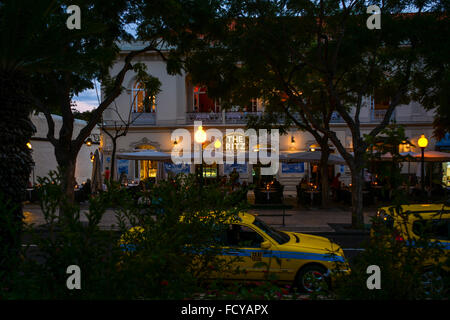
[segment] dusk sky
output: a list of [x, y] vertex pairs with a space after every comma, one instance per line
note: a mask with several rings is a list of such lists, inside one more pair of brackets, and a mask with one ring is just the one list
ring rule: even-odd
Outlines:
[[[97, 81], [97, 87], [99, 98], [97, 98], [97, 94], [95, 88], [87, 90], [78, 95], [73, 98], [73, 100], [77, 105], [76, 109], [81, 112], [89, 110], [98, 107], [99, 103], [100, 95], [100, 85]], [[136, 38], [137, 34], [136, 29], [138, 25], [131, 23], [124, 27], [132, 36]]]
[[[97, 107], [99, 104], [97, 97], [97, 94], [95, 89], [90, 89], [83, 92], [79, 95], [74, 97], [73, 101], [77, 104], [76, 109], [81, 112], [85, 111], [90, 110]], [[97, 88], [99, 91], [99, 86], [97, 83]], [[100, 91], [99, 94], [100, 96]]]

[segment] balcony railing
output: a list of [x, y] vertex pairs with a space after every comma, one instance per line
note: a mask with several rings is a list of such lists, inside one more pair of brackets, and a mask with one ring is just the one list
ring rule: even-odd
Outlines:
[[132, 125], [155, 125], [156, 123], [156, 113], [141, 113], [135, 112], [137, 113], [132, 113], [131, 116]]
[[250, 116], [259, 116], [263, 113], [259, 112], [227, 112], [221, 113], [223, 112], [217, 113], [211, 112], [209, 113], [187, 113], [187, 122], [192, 123], [195, 121], [202, 121], [203, 123], [218, 124], [246, 124]]
[[[187, 113], [187, 122], [192, 123], [195, 121], [202, 121], [203, 123], [216, 124], [246, 124], [250, 117], [261, 117], [263, 114], [263, 112], [224, 112], [216, 113], [210, 112], [212, 113]], [[336, 112], [334, 112], [331, 118], [331, 123], [343, 123], [344, 121], [340, 115]], [[301, 118], [299, 114], [292, 115], [299, 121], [302, 122]], [[284, 121], [285, 116], [281, 114], [280, 121]]]
[[[382, 109], [377, 109], [379, 110], [372, 109], [371, 112], [371, 122], [381, 122], [384, 118], [387, 111], [388, 110]], [[391, 116], [389, 121], [391, 122], [391, 121], [395, 120], [395, 109]]]

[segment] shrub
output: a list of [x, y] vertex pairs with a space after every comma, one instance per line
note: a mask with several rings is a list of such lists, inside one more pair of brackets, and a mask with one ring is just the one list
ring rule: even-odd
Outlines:
[[[424, 299], [439, 299], [448, 298], [449, 279], [448, 274], [444, 270], [444, 266], [449, 267], [449, 254], [438, 243], [431, 241], [427, 233], [421, 233], [419, 238], [414, 241], [404, 241], [409, 238], [407, 234], [404, 239], [399, 236], [399, 230], [383, 223], [376, 216], [372, 222], [375, 235], [363, 245], [365, 250], [356, 257], [352, 265], [352, 270], [349, 275], [339, 279], [335, 293], [335, 297], [339, 299], [399, 299], [403, 300]], [[369, 290], [367, 286], [367, 280], [370, 275], [366, 272], [369, 265], [376, 265], [380, 267], [381, 273], [381, 290], [374, 289]], [[424, 280], [424, 274], [432, 281], [432, 286], [427, 285]], [[407, 221], [407, 213], [399, 213], [403, 221]]]
[[[232, 218], [240, 209], [233, 193], [225, 194], [215, 185], [204, 186], [201, 190], [194, 176], [181, 175], [172, 180], [160, 182], [138, 196], [152, 199], [150, 204], [135, 201], [132, 195], [115, 183], [108, 184], [108, 192], [102, 192], [90, 199], [88, 211], [81, 213], [79, 206], [68, 202], [61, 191], [59, 175], [55, 172], [39, 181], [42, 186], [40, 190], [41, 207], [47, 224], [37, 227], [32, 225], [27, 228], [27, 233], [37, 247], [24, 247], [23, 258], [8, 280], [9, 285], [3, 293], [3, 298], [10, 299], [177, 299], [192, 296], [194, 292], [199, 292], [211, 271], [220, 272], [230, 266], [216, 256], [220, 248], [217, 233], [223, 226], [224, 221]], [[69, 265], [78, 265], [81, 270], [81, 290], [68, 290], [66, 286], [67, 275], [66, 270]], [[105, 214], [114, 214], [118, 222], [113, 229], [103, 230], [99, 225]], [[134, 245], [134, 251], [124, 251], [123, 243]], [[128, 232], [131, 227], [140, 227], [141, 232]], [[83, 213], [88, 221], [84, 222], [80, 218]]]

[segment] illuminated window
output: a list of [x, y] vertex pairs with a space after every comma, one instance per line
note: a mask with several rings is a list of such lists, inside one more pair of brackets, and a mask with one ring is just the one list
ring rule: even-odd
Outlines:
[[[137, 175], [137, 168], [139, 168], [139, 178], [142, 180], [148, 178], [156, 178], [157, 172], [157, 161], [145, 160], [136, 160], [136, 166], [135, 164], [136, 172], [136, 177]], [[153, 146], [149, 144], [142, 144], [138, 146], [135, 148], [138, 150], [156, 150], [156, 147]]]
[[258, 100], [256, 99], [251, 99], [250, 109], [249, 112], [256, 112], [258, 108]]
[[156, 112], [156, 97], [154, 96], [149, 96], [144, 87], [141, 83], [136, 83], [133, 87], [132, 91], [133, 107], [133, 112], [144, 113], [152, 113]]
[[372, 97], [371, 96], [372, 104], [372, 109], [377, 110], [384, 110], [388, 109], [390, 104], [390, 100], [389, 97], [383, 97], [383, 95], [375, 89], [375, 91]]
[[156, 178], [157, 172], [157, 161], [145, 160], [139, 160], [140, 162], [140, 175], [139, 175], [141, 180], [148, 178]]
[[194, 86], [193, 91], [193, 104], [194, 112], [219, 112], [220, 107], [218, 103], [214, 100], [208, 97], [207, 92], [207, 87], [205, 86]]
[[[207, 165], [209, 164], [203, 164], [203, 177], [206, 178], [216, 178], [218, 174], [218, 165], [216, 164]], [[198, 174], [200, 170], [200, 165], [196, 165], [196, 173]]]

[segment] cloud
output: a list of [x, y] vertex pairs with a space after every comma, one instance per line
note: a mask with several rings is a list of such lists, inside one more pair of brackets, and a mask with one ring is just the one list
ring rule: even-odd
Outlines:
[[98, 103], [96, 100], [95, 103], [89, 101], [85, 101], [73, 100], [73, 101], [76, 105], [75, 109], [81, 112], [82, 112], [94, 109], [98, 107]]
[[73, 102], [77, 103], [76, 104], [75, 110], [76, 109], [81, 112], [89, 110], [91, 110], [98, 107], [99, 104], [96, 91], [95, 89], [88, 89], [73, 98]]

